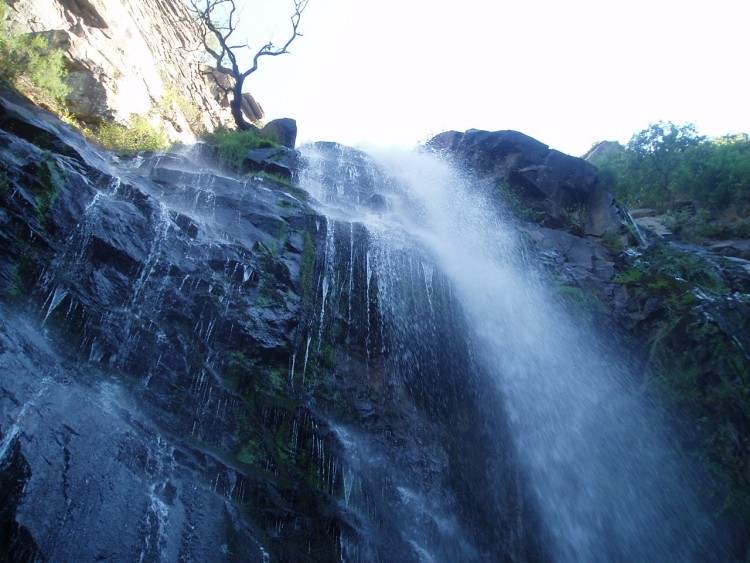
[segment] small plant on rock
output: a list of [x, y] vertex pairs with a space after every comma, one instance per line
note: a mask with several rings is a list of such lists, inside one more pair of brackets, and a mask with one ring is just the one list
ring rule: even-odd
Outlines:
[[248, 151], [260, 148], [269, 148], [277, 146], [277, 143], [263, 136], [257, 128], [253, 128], [242, 131], [233, 131], [221, 128], [211, 133], [206, 133], [202, 137], [205, 142], [217, 148], [219, 152], [219, 161], [221, 165], [231, 170], [236, 171], [240, 170], [243, 161]]
[[170, 146], [166, 133], [163, 128], [155, 126], [144, 116], [136, 115], [132, 117], [130, 126], [125, 126], [114, 123], [103, 123], [96, 133], [89, 132], [92, 141], [111, 151], [123, 154], [133, 154], [140, 151], [153, 150], [165, 150]]

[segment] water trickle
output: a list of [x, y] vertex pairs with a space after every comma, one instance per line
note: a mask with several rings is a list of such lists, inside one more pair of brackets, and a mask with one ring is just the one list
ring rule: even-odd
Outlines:
[[45, 304], [47, 310], [45, 316], [43, 320], [43, 324], [45, 323], [51, 314], [60, 304], [67, 296], [68, 292], [58, 287], [56, 287], [53, 291]]
[[366, 334], [365, 338], [366, 358], [367, 365], [369, 365], [371, 357], [371, 321], [369, 309], [370, 309], [371, 297], [370, 293], [371, 289], [373, 269], [372, 271], [370, 252], [368, 250], [365, 255], [366, 269], [366, 290], [365, 295], [366, 317]]
[[432, 288], [433, 280], [434, 269], [430, 264], [420, 263], [424, 274], [425, 287], [430, 306], [432, 310], [432, 300], [433, 286]]
[[294, 385], [294, 380], [295, 368], [297, 352], [295, 350], [292, 355], [291, 359], [290, 370], [290, 383], [293, 388]]
[[347, 304], [347, 331], [350, 329], [352, 321], [352, 299], [354, 275], [354, 248], [355, 244], [354, 237], [354, 224], [350, 222], [349, 237], [349, 245], [350, 249], [349, 260], [348, 285]]
[[35, 408], [40, 398], [46, 393], [50, 386], [51, 380], [49, 377], [45, 376], [41, 381], [37, 390], [31, 398], [22, 405], [18, 412], [12, 420], [9, 428], [4, 433], [2, 441], [0, 443], [0, 463], [4, 460], [11, 446], [18, 437], [22, 429], [23, 422], [30, 408]]
[[170, 540], [169, 531], [170, 507], [163, 498], [165, 490], [170, 486], [175, 464], [174, 457], [174, 448], [158, 435], [155, 440], [149, 447], [145, 464], [147, 473], [151, 481], [148, 488], [148, 496], [149, 502], [145, 512], [142, 525], [143, 537], [143, 547], [139, 555], [139, 561], [165, 560], [169, 558], [168, 545]]
[[304, 386], [309, 356], [309, 352], [312, 336], [308, 335], [306, 342], [305, 352], [304, 359], [302, 377], [301, 381], [303, 387]]

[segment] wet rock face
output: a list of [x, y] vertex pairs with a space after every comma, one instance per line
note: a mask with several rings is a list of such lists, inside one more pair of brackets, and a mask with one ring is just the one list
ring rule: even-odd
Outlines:
[[[282, 559], [309, 552], [312, 560], [329, 560], [338, 548], [339, 514], [332, 496], [341, 487], [330, 432], [297, 394], [288, 395], [289, 362], [304, 315], [301, 280], [311, 278], [321, 219], [284, 185], [263, 177], [242, 182], [199, 167], [192, 155], [157, 155], [124, 163], [89, 145], [60, 122], [12, 97], [4, 98], [0, 112], [0, 210], [0, 288], [3, 335], [0, 344], [0, 433], [18, 432], [3, 458], [26, 483], [24, 494], [5, 501], [2, 517], [8, 537], [50, 560], [138, 559], [195, 560], [263, 560], [265, 550]], [[30, 318], [22, 334], [11, 332]], [[30, 468], [13, 457], [18, 449]], [[326, 480], [319, 476], [326, 458]]]
[[614, 198], [607, 188], [600, 183], [597, 168], [582, 159], [561, 153], [534, 139], [516, 131], [502, 131], [490, 132], [471, 129], [463, 133], [452, 131], [439, 134], [427, 143], [427, 147], [445, 154], [487, 183], [488, 189], [506, 191], [504, 198], [517, 202], [516, 212], [524, 218], [546, 227], [566, 230], [578, 235], [593, 235], [599, 237], [608, 233], [616, 233], [621, 226]]
[[[341, 440], [347, 507], [357, 516], [354, 527], [342, 536], [349, 540], [346, 559], [420, 561], [427, 557], [440, 561], [483, 560], [543, 560], [543, 548], [532, 539], [540, 531], [521, 480], [499, 396], [490, 398], [497, 391], [471, 344], [462, 336], [469, 332], [449, 282], [435, 265], [435, 258], [416, 242], [403, 239], [390, 231], [364, 227], [357, 219], [368, 215], [387, 216], [406, 192], [364, 153], [335, 143], [317, 143], [301, 150], [308, 167], [300, 173], [306, 185], [315, 187], [310, 193], [353, 221], [328, 219], [326, 224], [325, 269], [316, 300], [325, 302], [325, 316], [316, 317], [311, 347], [318, 341], [329, 347], [337, 360], [328, 375], [330, 387], [347, 400], [318, 399], [336, 420], [334, 430]], [[523, 520], [524, 532], [518, 532], [518, 522]], [[375, 504], [378, 512], [366, 508]]]
[[[15, 435], [10, 450], [2, 459], [4, 484], [11, 480], [24, 488], [2, 488], [5, 494], [15, 493], [15, 510], [9, 525], [15, 526], [15, 539], [9, 545], [18, 554], [30, 554], [50, 560], [157, 559], [177, 560], [181, 554], [213, 560], [219, 553], [246, 553], [249, 560], [262, 560], [262, 554], [242, 514], [227, 509], [235, 492], [226, 482], [210, 483], [228, 469], [211, 453], [192, 447], [178, 446], [166, 439], [119, 384], [102, 373], [88, 372], [89, 379], [58, 360], [58, 355], [31, 322], [3, 308], [2, 344], [0, 406], [2, 410], [4, 438]], [[197, 537], [195, 530], [204, 532], [206, 537]], [[11, 560], [35, 560], [28, 556]]]
[[[419, 561], [425, 549], [445, 560], [535, 558], [533, 507], [526, 502], [511, 449], [496, 435], [505, 431], [501, 412], [480, 408], [483, 370], [472, 363], [472, 351], [459, 334], [464, 327], [449, 288], [427, 259], [385, 251], [362, 225], [325, 218], [311, 208], [302, 190], [261, 176], [239, 181], [201, 165], [198, 153], [144, 155], [124, 163], [88, 144], [63, 124], [9, 96], [0, 103], [0, 320], [0, 432], [12, 437], [0, 458], [13, 484], [0, 515], [10, 546], [49, 560], [139, 559], [328, 561], [339, 559]], [[319, 178], [333, 194], [346, 190], [352, 207], [385, 214], [393, 196], [383, 174], [361, 153], [326, 143], [328, 171]], [[402, 315], [425, 319], [418, 334], [400, 330]], [[385, 297], [404, 293], [398, 305]]]
[[22, 454], [18, 436], [12, 429], [7, 429], [0, 438], [0, 558], [7, 561], [35, 561], [39, 559], [41, 553], [32, 535], [27, 528], [18, 522], [17, 517], [18, 506], [22, 501], [25, 487], [31, 475], [31, 470], [28, 463]]

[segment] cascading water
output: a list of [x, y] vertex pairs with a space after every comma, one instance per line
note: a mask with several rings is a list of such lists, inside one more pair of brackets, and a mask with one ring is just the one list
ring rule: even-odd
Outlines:
[[[529, 492], [541, 523], [535, 542], [546, 543], [535, 553], [520, 556], [565, 561], [719, 561], [727, 557], [722, 536], [713, 528], [694, 492], [698, 477], [691, 463], [681, 457], [669, 436], [636, 394], [628, 363], [605, 336], [590, 333], [554, 299], [504, 211], [436, 156], [420, 153], [384, 156], [370, 174], [362, 175], [362, 155], [354, 152], [349, 160], [330, 158], [331, 145], [316, 145], [304, 151], [310, 164], [301, 184], [323, 203], [323, 210], [336, 219], [364, 224], [367, 231], [367, 292], [376, 291], [378, 339], [368, 334], [365, 342], [382, 341], [382, 369], [392, 370], [394, 380], [413, 396], [429, 395], [440, 370], [452, 369], [441, 359], [447, 346], [456, 348], [455, 360], [468, 362], [447, 376], [463, 378], [452, 383], [457, 388], [468, 387], [483, 425], [499, 424], [493, 445], [492, 429], [477, 427], [486, 451], [472, 451], [476, 458], [497, 462], [501, 449], [514, 449], [523, 485]], [[449, 552], [438, 526], [435, 536], [400, 533], [414, 549], [415, 560], [470, 560], [477, 557], [476, 545]], [[356, 460], [367, 456], [346, 431], [339, 433], [350, 461], [362, 474], [374, 468]], [[422, 503], [418, 507], [438, 520], [451, 503]], [[418, 520], [408, 508], [414, 497], [402, 498], [397, 517], [407, 519], [406, 528]], [[508, 513], [507, 501], [486, 492], [485, 505]], [[435, 315], [435, 307], [447, 308], [455, 296], [458, 307], [447, 316]], [[513, 446], [500, 444], [504, 423], [509, 426]], [[427, 409], [441, 409], [434, 395], [424, 400]], [[460, 536], [470, 525], [458, 520], [452, 530]], [[399, 488], [399, 474], [393, 471], [391, 487]], [[438, 290], [448, 296], [439, 304], [434, 303]], [[443, 410], [456, 397], [444, 396]], [[497, 480], [513, 474], [497, 470]], [[488, 413], [502, 411], [504, 420]], [[513, 547], [502, 552], [512, 559]], [[451, 321], [463, 328], [444, 326]], [[448, 435], [447, 440], [465, 439]]]
[[0, 95], [0, 236], [0, 497], [0, 559], [31, 560], [362, 561], [591, 561], [730, 560], [691, 490], [694, 473], [632, 391], [627, 361], [601, 336], [584, 329], [556, 301], [509, 216], [439, 161], [426, 155], [390, 156], [378, 164], [361, 152], [326, 143], [306, 149], [300, 183], [317, 201], [294, 185], [258, 174], [237, 178], [215, 170], [210, 148], [198, 146], [189, 154], [154, 154], [118, 161], [49, 117]]

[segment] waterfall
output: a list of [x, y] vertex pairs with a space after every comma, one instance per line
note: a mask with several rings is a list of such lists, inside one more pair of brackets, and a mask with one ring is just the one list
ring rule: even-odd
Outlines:
[[0, 96], [0, 196], [3, 245], [0, 254], [0, 486], [3, 493], [0, 558], [87, 561], [98, 559], [398, 562], [549, 561], [729, 561], [746, 550], [743, 523], [734, 529], [731, 510], [715, 518], [702, 508], [703, 488], [712, 484], [681, 454], [654, 404], [643, 404], [632, 368], [613, 334], [592, 331], [566, 303], [536, 258], [575, 236], [517, 223], [508, 209], [465, 176], [427, 153], [371, 155], [328, 142], [303, 148], [298, 186], [260, 175], [237, 178], [214, 170], [215, 156], [207, 147], [117, 160], [66, 129]]
[[[614, 335], [591, 333], [554, 297], [505, 209], [435, 155], [420, 153], [379, 155], [363, 175], [363, 154], [354, 151], [349, 161], [343, 163], [339, 149], [320, 143], [303, 151], [310, 164], [301, 185], [321, 202], [321, 210], [336, 220], [364, 225], [367, 232], [367, 277], [374, 276], [377, 289], [377, 323], [383, 333], [382, 368], [427, 410], [450, 415], [453, 396], [435, 397], [447, 377], [461, 380], [449, 382], [472, 400], [483, 425], [498, 425], [497, 430], [475, 427], [484, 451], [471, 451], [477, 459], [499, 460], [503, 449], [513, 449], [521, 484], [528, 494], [541, 522], [536, 541], [545, 544], [543, 550], [554, 561], [675, 561], [722, 560], [722, 543], [694, 491], [699, 478], [691, 462], [683, 457], [654, 413], [641, 403], [627, 359], [617, 348]], [[477, 544], [450, 552], [437, 526], [436, 536], [409, 532], [409, 524], [422, 521], [408, 507], [416, 504], [437, 523], [453, 502], [415, 503], [405, 476], [395, 472], [388, 478], [401, 495], [397, 517], [408, 520], [400, 533], [418, 561], [467, 560], [477, 556]], [[350, 465], [369, 455], [366, 445], [358, 450], [351, 432], [340, 430]], [[454, 522], [453, 533], [468, 538], [467, 522]], [[486, 489], [486, 505], [506, 502]], [[356, 501], [349, 480], [346, 497], [349, 507]], [[500, 442], [506, 424], [511, 438], [511, 446]], [[375, 470], [371, 461], [357, 469], [370, 473]], [[497, 471], [498, 482], [513, 472]], [[465, 437], [447, 435], [444, 439], [460, 441]], [[450, 453], [452, 445], [444, 442], [441, 446]], [[444, 312], [454, 302], [457, 310]]]

